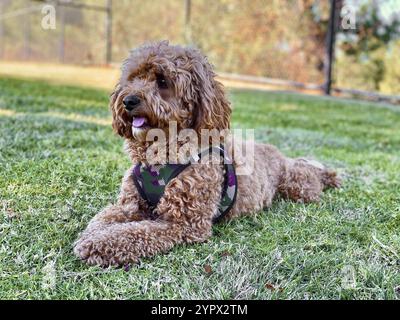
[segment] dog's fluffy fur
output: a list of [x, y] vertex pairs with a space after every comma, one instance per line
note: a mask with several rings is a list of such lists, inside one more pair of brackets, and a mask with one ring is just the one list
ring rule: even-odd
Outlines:
[[[127, 151], [134, 165], [140, 162], [146, 163], [146, 151], [151, 144], [143, 139], [148, 128], [159, 128], [167, 131], [169, 121], [177, 121], [178, 130], [193, 128], [200, 134], [201, 129], [228, 129], [231, 110], [222, 85], [217, 81], [212, 67], [204, 56], [196, 49], [170, 45], [164, 41], [140, 47], [133, 51], [123, 65], [121, 78], [110, 98], [114, 130], [125, 139]], [[224, 178], [223, 167], [218, 164], [209, 163], [190, 166], [169, 183], [156, 209], [157, 218], [150, 214], [148, 205], [140, 196], [131, 176], [132, 168], [127, 171], [123, 179], [119, 198], [116, 204], [107, 207], [94, 217], [75, 244], [74, 251], [77, 256], [92, 265], [124, 265], [137, 262], [141, 257], [149, 257], [161, 252], [166, 252], [177, 244], [200, 242], [207, 240], [212, 235], [212, 219], [217, 213]], [[294, 201], [309, 202], [318, 201], [323, 190], [328, 187], [339, 187], [339, 180], [334, 172], [307, 160], [287, 158], [271, 145], [255, 144], [253, 175], [238, 175], [238, 191], [236, 201], [225, 219], [254, 213], [270, 206], [277, 194]], [[126, 111], [122, 102], [125, 97], [133, 94], [140, 96], [142, 103], [133, 113]], [[132, 129], [132, 121], [135, 116], [146, 117], [149, 127]], [[235, 158], [236, 169], [248, 160]], [[159, 78], [161, 74], [167, 86], [159, 86]]]

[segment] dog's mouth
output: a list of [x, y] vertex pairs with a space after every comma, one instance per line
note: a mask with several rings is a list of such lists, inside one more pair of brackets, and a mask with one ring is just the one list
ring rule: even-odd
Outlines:
[[136, 116], [138, 117], [133, 117], [132, 122], [132, 127], [137, 129], [141, 129], [149, 127], [148, 120], [146, 117], [140, 116]]

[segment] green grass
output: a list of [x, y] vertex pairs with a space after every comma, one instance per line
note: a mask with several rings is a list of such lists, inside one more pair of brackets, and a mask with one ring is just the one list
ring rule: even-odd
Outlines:
[[400, 108], [291, 94], [242, 91], [232, 91], [230, 95], [234, 105], [233, 127], [255, 128], [257, 140], [275, 144], [289, 156], [303, 155], [316, 158], [337, 169], [344, 178], [343, 189], [326, 192], [319, 204], [304, 205], [277, 200], [269, 210], [214, 227], [214, 235], [207, 243], [177, 247], [167, 254], [144, 260], [129, 270], [89, 267], [77, 260], [72, 252], [72, 244], [91, 218], [103, 207], [116, 199], [122, 175], [130, 164], [122, 149], [122, 141], [111, 132], [107, 91], [51, 85], [47, 83], [0, 78], [0, 298], [22, 299], [45, 298], [118, 298], [125, 299], [174, 298], [337, 299], [400, 299], [400, 178]]

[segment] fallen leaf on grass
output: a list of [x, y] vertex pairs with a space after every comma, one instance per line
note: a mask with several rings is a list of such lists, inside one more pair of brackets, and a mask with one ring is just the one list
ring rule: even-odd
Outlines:
[[221, 253], [221, 257], [226, 257], [231, 255], [232, 254], [228, 251], [224, 251]]
[[208, 265], [204, 265], [204, 271], [209, 275], [213, 272], [211, 266], [207, 264]]
[[6, 217], [9, 219], [13, 219], [18, 217], [18, 213], [13, 210], [13, 209], [8, 207], [8, 208], [5, 209]]
[[283, 290], [283, 288], [281, 287], [276, 287], [273, 285], [269, 283], [266, 283], [265, 286], [265, 288], [270, 290], [272, 291], [279, 290], [277, 291], [282, 292]]

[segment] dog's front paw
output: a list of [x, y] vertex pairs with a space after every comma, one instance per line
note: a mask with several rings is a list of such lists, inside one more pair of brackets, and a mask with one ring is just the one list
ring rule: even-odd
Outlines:
[[98, 237], [94, 239], [79, 239], [76, 243], [74, 247], [74, 252], [76, 256], [90, 265], [95, 265], [103, 267], [114, 266], [116, 267], [138, 262], [138, 257], [132, 252], [125, 250], [116, 244], [110, 239]]
[[74, 247], [74, 252], [76, 256], [87, 263], [87, 264], [92, 265], [107, 266], [107, 257], [101, 253], [98, 249], [98, 248], [92, 240], [83, 239], [79, 239], [76, 243]]

